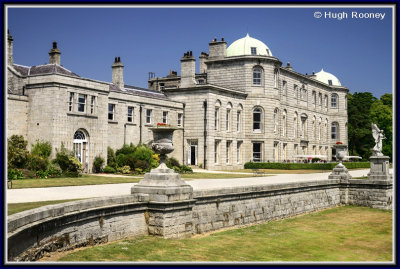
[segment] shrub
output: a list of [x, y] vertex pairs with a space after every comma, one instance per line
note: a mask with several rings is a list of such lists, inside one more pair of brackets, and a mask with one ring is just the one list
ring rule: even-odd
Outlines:
[[69, 165], [67, 169], [67, 173], [72, 176], [72, 175], [79, 176], [81, 175], [82, 169], [82, 165], [76, 157], [71, 156], [67, 159], [69, 159]]
[[40, 171], [36, 171], [36, 177], [39, 178], [43, 179], [48, 178], [49, 173], [46, 171], [38, 170]]
[[[138, 146], [137, 146], [135, 151], [132, 156], [138, 160], [147, 162], [148, 166], [151, 167], [156, 167], [158, 166], [158, 162], [152, 158], [154, 153], [151, 149], [144, 145], [140, 145]], [[137, 167], [142, 168], [139, 166], [135, 165], [135, 167]]]
[[143, 170], [140, 168], [136, 168], [134, 169], [136, 174], [142, 174]]
[[138, 168], [145, 172], [149, 171], [150, 170], [150, 166], [148, 162], [141, 160], [136, 160], [135, 164], [134, 166], [136, 171], [136, 168]]
[[28, 179], [34, 178], [36, 177], [36, 173], [33, 171], [26, 169], [21, 169], [21, 171], [23, 174], [23, 178], [30, 178]]
[[28, 157], [27, 167], [31, 170], [34, 171], [44, 171], [46, 170], [49, 163], [47, 158], [45, 158], [39, 155], [29, 154]]
[[126, 165], [122, 167], [120, 167], [116, 170], [120, 173], [125, 174], [129, 174], [130, 172], [130, 166]]
[[115, 153], [115, 154], [118, 158], [118, 155], [123, 154], [127, 155], [132, 154], [134, 153], [136, 148], [135, 147], [132, 143], [130, 145], [124, 144], [122, 148], [118, 149]]
[[[275, 169], [292, 170], [305, 169], [326, 170], [331, 170], [339, 163], [271, 163], [251, 162], [247, 162], [244, 166], [245, 169]], [[344, 164], [347, 168], [351, 169], [358, 168], [370, 168], [370, 162], [349, 162]]]
[[42, 142], [38, 140], [35, 144], [32, 144], [31, 154], [39, 156], [45, 159], [47, 159], [50, 157], [52, 150], [52, 146], [50, 142], [44, 141]]
[[181, 170], [182, 173], [191, 174], [193, 173], [193, 171], [191, 167], [184, 165], [182, 165]]
[[23, 178], [23, 174], [22, 171], [21, 171], [17, 169], [9, 168], [8, 171], [8, 180], [12, 180], [21, 179]]
[[61, 144], [61, 148], [60, 150], [56, 149], [56, 157], [52, 162], [58, 164], [62, 170], [64, 172], [68, 170], [70, 163], [69, 157], [73, 157], [73, 153], [65, 148], [63, 143]]
[[173, 169], [174, 166], [180, 168], [181, 166], [179, 162], [176, 158], [172, 157], [171, 158], [167, 158], [166, 163], [167, 167], [171, 169]]
[[116, 172], [115, 168], [114, 168], [110, 166], [106, 166], [103, 170], [104, 173], [115, 173]]
[[103, 167], [105, 161], [103, 160], [105, 159], [100, 156], [96, 156], [94, 159], [93, 164], [93, 172], [96, 173], [100, 173], [102, 171]]
[[47, 172], [49, 177], [60, 177], [62, 174], [62, 170], [58, 164], [56, 163], [50, 163], [47, 167]]
[[117, 166], [116, 157], [114, 151], [111, 147], [108, 147], [107, 150], [107, 166], [110, 166], [114, 168], [114, 170]]
[[181, 169], [179, 167], [175, 166], [173, 166], [172, 169], [173, 169], [175, 173], [181, 173]]
[[8, 166], [12, 168], [23, 168], [26, 164], [28, 153], [26, 149], [27, 143], [22, 135], [12, 135], [11, 137], [7, 139], [8, 149]]

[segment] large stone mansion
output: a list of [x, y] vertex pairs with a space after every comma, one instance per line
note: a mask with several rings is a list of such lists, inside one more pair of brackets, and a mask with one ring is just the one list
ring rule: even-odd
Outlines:
[[181, 59], [181, 72], [170, 71], [169, 76], [149, 78], [149, 90], [124, 84], [122, 61], [116, 57], [111, 70], [112, 82], [105, 82], [81, 77], [61, 65], [61, 53], [55, 42], [49, 53], [49, 64], [36, 66], [24, 66], [13, 63], [13, 37], [8, 34], [7, 83], [7, 137], [16, 134], [23, 135], [30, 145], [37, 140], [50, 141], [55, 148], [60, 148], [62, 143], [73, 151], [89, 173], [92, 168], [92, 163], [95, 156], [107, 157], [107, 146], [116, 149], [125, 144], [151, 143], [152, 134], [149, 128], [160, 122], [171, 124], [179, 128], [174, 134], [175, 151], [171, 154], [182, 163], [212, 169], [231, 169], [242, 168], [245, 162], [275, 162], [299, 160], [303, 158], [314, 157], [331, 160], [334, 155], [334, 145], [339, 141], [347, 145], [347, 88], [342, 86], [335, 76], [322, 70], [315, 74], [305, 75], [294, 71], [288, 62], [285, 67], [264, 43], [247, 35], [228, 46], [224, 39], [214, 39], [209, 45], [209, 53], [202, 52], [199, 58], [199, 72], [196, 72], [196, 61], [190, 50]]

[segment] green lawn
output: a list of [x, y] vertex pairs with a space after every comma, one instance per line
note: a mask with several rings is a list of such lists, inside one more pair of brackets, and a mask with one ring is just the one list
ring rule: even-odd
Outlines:
[[64, 200], [44, 201], [35, 202], [21, 203], [11, 203], [7, 204], [8, 208], [8, 212], [7, 210], [8, 215], [11, 215], [19, 212], [36, 208], [43, 206], [54, 204], [64, 203], [72, 201], [81, 200], [83, 199], [70, 199], [68, 200]]
[[197, 236], [187, 239], [165, 239], [149, 236], [144, 236], [92, 247], [48, 258], [44, 260], [73, 261], [294, 261], [392, 261], [392, 211], [379, 210], [364, 207], [346, 206], [326, 210], [289, 219], [274, 221], [265, 224], [255, 225], [246, 228], [234, 229], [202, 236]]

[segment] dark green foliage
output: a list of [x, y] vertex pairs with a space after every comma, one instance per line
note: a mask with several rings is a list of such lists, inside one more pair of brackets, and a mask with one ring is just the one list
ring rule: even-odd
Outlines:
[[124, 144], [122, 148], [118, 149], [115, 153], [116, 157], [117, 156], [121, 154], [130, 155], [128, 154], [133, 154], [135, 151], [136, 147], [131, 143], [130, 145]]
[[193, 172], [192, 168], [188, 166], [184, 165], [182, 165], [181, 169], [181, 173], [190, 174], [194, 173]]
[[48, 163], [49, 165], [48, 159], [38, 155], [30, 154], [28, 156], [28, 161], [27, 166], [30, 170], [35, 171], [44, 171], [47, 169]]
[[108, 147], [107, 150], [107, 166], [110, 166], [114, 168], [115, 169], [116, 169], [118, 165], [117, 165], [115, 152], [114, 151], [111, 147]]
[[18, 169], [9, 168], [8, 171], [8, 180], [12, 180], [21, 179], [23, 178], [23, 172]]
[[138, 168], [142, 170], [140, 171], [146, 172], [150, 171], [150, 165], [147, 161], [143, 160], [136, 159], [136, 161], [134, 165], [135, 168]]
[[100, 156], [96, 156], [94, 159], [93, 164], [93, 171], [94, 173], [98, 173], [102, 172], [103, 166], [105, 161], [103, 160], [105, 159]]
[[176, 158], [172, 157], [168, 157], [166, 160], [166, 164], [168, 168], [173, 169], [174, 166], [180, 168], [181, 166], [179, 162]]
[[372, 121], [377, 124], [378, 128], [384, 131], [384, 136], [385, 134], [386, 139], [384, 139], [382, 143], [382, 148], [383, 146], [382, 152], [385, 156], [389, 156], [392, 160], [392, 138], [393, 140], [392, 131], [393, 133], [392, 126], [393, 111], [392, 108], [392, 94], [383, 94], [380, 100], [376, 100], [372, 105], [370, 111], [370, 117]]
[[[271, 169], [294, 170], [307, 169], [320, 170], [331, 170], [339, 163], [272, 163], [252, 162], [247, 162], [244, 166], [245, 169]], [[346, 162], [342, 163], [349, 169], [360, 168], [370, 168], [370, 162]]]
[[47, 171], [38, 170], [40, 171], [36, 171], [36, 177], [42, 179], [48, 178], [49, 174], [49, 172]]
[[13, 168], [23, 168], [26, 164], [27, 160], [28, 152], [26, 149], [27, 145], [27, 141], [25, 141], [23, 136], [19, 135], [12, 135], [11, 137], [7, 139], [8, 145], [8, 167]]
[[73, 153], [65, 148], [63, 143], [61, 144], [61, 148], [60, 150], [56, 149], [56, 157], [53, 161], [53, 163], [55, 163], [59, 165], [62, 170], [64, 175], [68, 177], [76, 177], [81, 176], [82, 168], [82, 166], [78, 159], [76, 159], [73, 155]]
[[152, 156], [154, 153], [150, 148], [144, 145], [138, 145], [136, 148], [136, 149], [133, 154], [134, 157], [139, 160], [144, 161], [151, 165], [153, 162], [154, 161]]
[[52, 146], [50, 142], [46, 141], [39, 141], [39, 140], [34, 144], [32, 144], [31, 154], [39, 156], [45, 159], [47, 159], [50, 157], [52, 150]]
[[110, 166], [106, 166], [103, 170], [104, 173], [115, 173], [116, 171], [116, 169]]
[[53, 177], [51, 178], [57, 177], [61, 177], [62, 173], [62, 170], [58, 164], [54, 163], [50, 163], [49, 165], [48, 163], [47, 169], [48, 177]]
[[312, 158], [311, 162], [312, 160], [312, 164], [313, 163], [317, 162], [321, 160], [320, 158]]

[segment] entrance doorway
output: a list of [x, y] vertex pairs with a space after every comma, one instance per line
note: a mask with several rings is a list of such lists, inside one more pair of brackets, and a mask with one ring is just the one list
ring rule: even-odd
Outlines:
[[188, 161], [188, 164], [191, 165], [197, 165], [197, 153], [198, 141], [196, 140], [190, 140], [189, 143]]
[[83, 131], [81, 130], [77, 130], [74, 135], [73, 148], [74, 155], [79, 161], [82, 165], [83, 170], [84, 172], [88, 172], [88, 151], [89, 153], [87, 137]]

